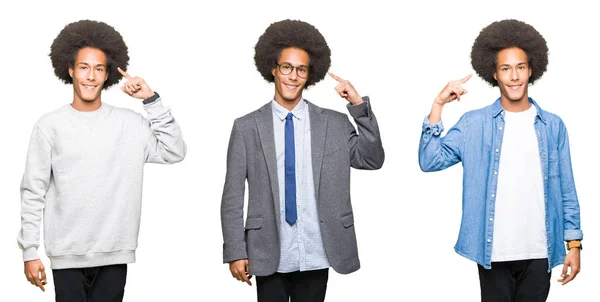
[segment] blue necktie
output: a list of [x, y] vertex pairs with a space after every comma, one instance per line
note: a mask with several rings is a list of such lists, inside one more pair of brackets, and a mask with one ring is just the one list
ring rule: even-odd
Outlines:
[[297, 219], [296, 196], [296, 187], [295, 164], [295, 154], [294, 133], [293, 116], [291, 112], [286, 116], [285, 131], [285, 214], [286, 220], [291, 226], [295, 223]]

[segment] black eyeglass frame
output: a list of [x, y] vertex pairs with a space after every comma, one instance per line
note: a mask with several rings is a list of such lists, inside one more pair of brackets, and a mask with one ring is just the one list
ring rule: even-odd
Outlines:
[[[287, 75], [291, 74], [294, 70], [295, 68], [297, 76], [303, 79], [305, 79], [307, 78], [310, 71], [308, 66], [302, 65], [298, 66], [294, 66], [286, 62], [280, 64], [278, 63], [275, 64], [279, 67], [278, 68], [279, 72], [283, 75]], [[306, 68], [306, 76], [304, 77], [299, 74], [299, 68]], [[287, 73], [286, 73], [282, 70], [282, 66], [286, 65], [284, 66], [290, 66], [291, 68], [289, 72]]]

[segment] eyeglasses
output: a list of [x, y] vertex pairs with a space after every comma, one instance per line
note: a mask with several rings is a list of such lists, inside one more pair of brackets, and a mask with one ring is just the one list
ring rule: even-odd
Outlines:
[[277, 63], [278, 68], [282, 75], [288, 75], [292, 73], [295, 68], [296, 70], [297, 76], [304, 79], [308, 76], [309, 71], [307, 66], [300, 66], [296, 67], [291, 65], [291, 64], [286, 63], [282, 63], [282, 64]]

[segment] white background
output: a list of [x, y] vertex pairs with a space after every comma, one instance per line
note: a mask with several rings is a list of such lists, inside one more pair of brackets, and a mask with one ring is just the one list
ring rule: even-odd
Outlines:
[[[214, 1], [196, 4], [172, 0], [156, 3], [145, 1], [94, 2], [84, 1], [5, 1], [0, 8], [0, 44], [2, 115], [0, 202], [0, 301], [54, 301], [52, 273], [45, 294], [26, 281], [16, 238], [20, 225], [20, 202], [19, 189], [31, 129], [40, 116], [72, 101], [72, 86], [63, 85], [53, 74], [48, 53], [53, 39], [66, 24], [84, 18], [104, 21], [114, 26], [124, 37], [130, 52], [129, 74], [143, 77], [159, 93], [182, 127], [189, 153], [183, 162], [172, 166], [146, 165], [142, 222], [136, 263], [129, 266], [125, 301], [254, 301], [256, 289], [234, 280], [223, 262], [219, 208], [225, 172], [226, 149], [233, 120], [263, 105], [273, 97], [273, 86], [263, 80], [253, 65], [254, 44], [270, 23], [288, 18], [304, 20], [318, 27], [332, 50], [332, 72], [351, 81], [361, 95], [369, 95], [380, 127], [387, 159], [381, 171], [352, 171], [352, 196], [362, 269], [348, 276], [330, 272], [327, 301], [479, 301], [479, 284], [476, 264], [454, 253], [461, 215], [462, 166], [458, 165], [439, 173], [424, 173], [418, 168], [417, 153], [422, 121], [435, 97], [447, 82], [471, 74], [470, 49], [480, 30], [491, 22], [508, 18], [520, 19], [535, 26], [546, 38], [550, 51], [548, 71], [528, 92], [544, 109], [561, 115], [569, 130], [574, 172], [580, 201], [582, 228], [585, 235], [581, 274], [564, 288], [557, 282], [562, 266], [554, 268], [549, 301], [598, 301], [600, 262], [598, 258], [598, 162], [597, 157], [598, 93], [598, 37], [600, 23], [595, 10], [578, 0], [551, 4], [516, 1], [412, 1], [406, 4], [382, 4], [378, 1]], [[475, 75], [465, 86], [470, 91], [460, 102], [448, 105], [442, 117], [448, 129], [464, 112], [491, 104], [500, 94]], [[335, 81], [328, 77], [303, 95], [318, 105], [347, 113], [344, 101], [334, 92]], [[115, 87], [103, 93], [104, 102], [142, 112], [142, 105]], [[41, 246], [40, 255], [48, 268], [49, 263]]]

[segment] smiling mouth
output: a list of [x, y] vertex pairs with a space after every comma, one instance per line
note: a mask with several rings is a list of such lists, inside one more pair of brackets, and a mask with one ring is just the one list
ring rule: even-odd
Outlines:
[[301, 85], [297, 85], [285, 84], [284, 82], [284, 87], [285, 85], [288, 89], [293, 90], [299, 87]]
[[511, 90], [515, 91], [521, 88], [522, 85], [521, 84], [519, 85], [508, 85], [508, 86]]
[[95, 87], [96, 89], [98, 85], [90, 85], [82, 84], [82, 85], [86, 90], [90, 90], [90, 91], [95, 89]]

